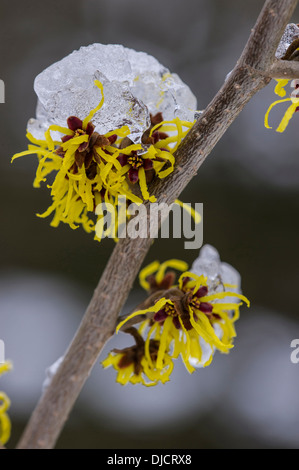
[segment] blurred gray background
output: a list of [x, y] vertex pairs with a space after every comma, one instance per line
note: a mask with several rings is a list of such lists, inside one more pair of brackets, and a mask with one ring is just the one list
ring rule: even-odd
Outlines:
[[[146, 390], [137, 386], [122, 387], [115, 383], [114, 370], [103, 371], [98, 362], [57, 444], [58, 448], [251, 448], [299, 447], [299, 365], [290, 362], [290, 341], [299, 336], [298, 297], [299, 274], [298, 223], [299, 196], [298, 115], [294, 116], [284, 135], [263, 128], [263, 119], [268, 106], [275, 99], [274, 82], [255, 96], [219, 143], [181, 197], [186, 202], [204, 202], [204, 242], [214, 245], [219, 251], [222, 259], [236, 267], [242, 275], [242, 289], [252, 303], [251, 310], [243, 309], [237, 327], [236, 347], [227, 357], [217, 353], [212, 365], [191, 375], [178, 363], [171, 383]], [[198, 108], [203, 109], [214, 95], [237, 60], [263, 4], [262, 0], [151, 0], [82, 0], [0, 1], [1, 58], [0, 77], [6, 84], [6, 104], [0, 104], [1, 169], [0, 202], [1, 207], [0, 336], [6, 343], [6, 356], [14, 361], [14, 372], [1, 379], [0, 386], [13, 399], [10, 413], [13, 423], [13, 431], [8, 447], [14, 446], [40, 394], [45, 369], [63, 354], [76, 329], [114, 244], [107, 240], [99, 244], [81, 230], [73, 231], [66, 226], [51, 229], [48, 219], [39, 219], [34, 215], [49, 206], [48, 189], [33, 189], [32, 184], [36, 167], [35, 156], [26, 157], [10, 165], [11, 155], [26, 148], [25, 132], [27, 120], [35, 115], [36, 98], [33, 89], [34, 77], [48, 66], [81, 46], [93, 43], [117, 43], [150, 53], [188, 84], [198, 99]], [[192, 262], [198, 252], [184, 249], [183, 240], [160, 240], [153, 245], [146, 261], [176, 257]], [[136, 283], [127, 310], [142, 298], [143, 293]], [[282, 104], [269, 116], [274, 125], [278, 123], [285, 109]], [[120, 335], [106, 347], [102, 357], [112, 348], [128, 342]], [[298, 22], [298, 8], [292, 21]]]

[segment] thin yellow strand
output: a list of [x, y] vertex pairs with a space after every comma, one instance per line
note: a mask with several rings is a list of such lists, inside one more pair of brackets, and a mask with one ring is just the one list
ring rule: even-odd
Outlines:
[[89, 115], [83, 120], [83, 129], [85, 130], [87, 126], [87, 125], [91, 120], [95, 114], [102, 106], [104, 102], [104, 94], [103, 87], [102, 83], [98, 80], [95, 80], [94, 83], [100, 90], [102, 95], [101, 101], [97, 107], [90, 111]]

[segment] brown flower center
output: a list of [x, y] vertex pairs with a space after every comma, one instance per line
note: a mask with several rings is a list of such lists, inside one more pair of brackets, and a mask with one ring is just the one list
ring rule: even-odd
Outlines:
[[165, 312], [168, 316], [177, 316], [178, 314], [174, 306], [170, 304], [166, 304], [164, 308]]
[[142, 166], [143, 166], [143, 159], [138, 155], [130, 155], [128, 158], [127, 162], [135, 169], [137, 169]]
[[83, 136], [81, 135], [86, 135], [86, 132], [82, 129], [77, 129], [75, 132], [74, 137]]
[[[145, 354], [145, 343], [142, 337], [138, 331], [133, 327], [123, 331], [133, 336], [135, 340], [135, 345], [122, 350], [116, 349], [111, 350], [116, 353], [121, 354], [121, 357], [118, 363], [118, 367], [121, 369], [126, 368], [133, 364], [134, 370], [134, 374], [137, 375], [141, 374], [143, 372], [143, 368], [141, 364], [141, 361]], [[158, 340], [150, 339], [149, 346], [149, 353], [152, 361], [156, 362], [160, 343]]]

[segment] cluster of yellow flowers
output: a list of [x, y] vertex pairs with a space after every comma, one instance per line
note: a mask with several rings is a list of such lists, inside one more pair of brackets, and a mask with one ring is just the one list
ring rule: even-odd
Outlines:
[[275, 93], [280, 97], [283, 98], [272, 103], [268, 109], [266, 113], [264, 123], [266, 128], [273, 129], [269, 124], [269, 114], [273, 107], [281, 103], [287, 102], [291, 102], [291, 104], [286, 111], [280, 123], [276, 129], [276, 131], [282, 133], [287, 127], [289, 122], [296, 111], [299, 110], [299, 80], [292, 80], [290, 86], [295, 89], [291, 93], [289, 98], [284, 98], [286, 95], [285, 85], [286, 86], [290, 80], [288, 79], [276, 79]]
[[[11, 430], [11, 423], [7, 413], [6, 413], [10, 406], [10, 401], [8, 397], [4, 392], [0, 391], [0, 445], [5, 445], [9, 439]], [[11, 369], [11, 363], [5, 362], [0, 364], [0, 376]]]
[[[27, 137], [31, 143], [26, 151], [15, 154], [11, 160], [27, 155], [36, 154], [38, 158], [38, 166], [34, 183], [34, 187], [40, 187], [41, 182], [46, 182], [51, 173], [56, 172], [56, 176], [52, 184], [47, 186], [51, 189], [52, 205], [42, 214], [38, 214], [39, 217], [46, 217], [54, 213], [51, 225], [57, 227], [62, 222], [69, 224], [72, 229], [76, 229], [80, 225], [88, 232], [95, 231], [96, 222], [104, 215], [99, 213], [97, 221], [94, 216], [96, 206], [102, 202], [112, 204], [117, 211], [118, 196], [125, 196], [127, 200], [140, 204], [144, 201], [148, 200], [152, 202], [156, 200], [155, 196], [149, 194], [148, 185], [154, 177], [165, 178], [173, 171], [175, 159], [173, 154], [189, 130], [193, 123], [176, 118], [171, 121], [164, 121], [161, 112], [151, 117], [151, 126], [143, 135], [141, 143], [135, 144], [128, 137], [131, 132], [128, 126], [124, 126], [119, 129], [114, 129], [103, 135], [96, 132], [91, 120], [96, 112], [100, 110], [104, 102], [103, 85], [97, 79], [94, 84], [100, 89], [102, 97], [99, 104], [83, 121], [75, 116], [70, 116], [67, 121], [68, 128], [55, 125], [51, 125], [45, 133], [45, 140], [36, 140], [31, 133], [27, 133]], [[63, 134], [61, 141], [53, 141], [51, 134], [54, 130]]]
[[[241, 294], [225, 290], [236, 286], [223, 284], [221, 292], [210, 287], [209, 279], [203, 275], [199, 276], [187, 270], [187, 266], [185, 262], [178, 260], [170, 260], [163, 263], [155, 262], [143, 269], [140, 274], [140, 282], [150, 295], [148, 300], [150, 304], [147, 308], [135, 311], [118, 324], [116, 331], [122, 330], [133, 335], [136, 344], [123, 350], [114, 349], [102, 363], [105, 368], [111, 366], [118, 372], [116, 381], [124, 385], [129, 382], [134, 384], [139, 383], [149, 386], [167, 382], [173, 369], [173, 360], [181, 356], [183, 363], [191, 374], [198, 366], [206, 367], [212, 362], [214, 351], [218, 350], [226, 354], [233, 346], [233, 339], [236, 335], [234, 325], [235, 321], [239, 318], [239, 310], [243, 300], [249, 307], [249, 300]], [[174, 284], [175, 276], [173, 272], [166, 272], [169, 267], [183, 272], [178, 280], [178, 284]], [[138, 330], [131, 325], [135, 323], [140, 323]]]

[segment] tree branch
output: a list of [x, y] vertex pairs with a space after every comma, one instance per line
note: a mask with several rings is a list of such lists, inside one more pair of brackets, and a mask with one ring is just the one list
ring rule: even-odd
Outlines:
[[[77, 332], [58, 371], [36, 407], [23, 436], [19, 444], [19, 448], [49, 448], [53, 447], [83, 386], [105, 343], [114, 332], [117, 317], [126, 300], [135, 278], [152, 242], [150, 238], [144, 239], [123, 239], [118, 242], [109, 260]], [[219, 140], [252, 96], [270, 82], [270, 70], [275, 59], [274, 54], [285, 27], [290, 18], [298, 0], [267, 0], [253, 30], [246, 46], [236, 66], [223, 86], [187, 135], [175, 155], [177, 164], [173, 173], [167, 179], [155, 181], [150, 190], [157, 196], [157, 202], [172, 203], [196, 174], [199, 168]], [[144, 223], [149, 224], [149, 213]]]
[[241, 62], [261, 71], [267, 71], [270, 67], [274, 59], [278, 44], [284, 32], [287, 23], [288, 23], [297, 4], [296, 0], [292, 1], [274, 0], [267, 0], [260, 14], [254, 27], [251, 31], [250, 37], [241, 56]]
[[269, 70], [269, 75], [271, 78], [282, 79], [288, 78], [289, 79], [299, 79], [299, 63], [298, 61], [276, 60], [272, 65]]

